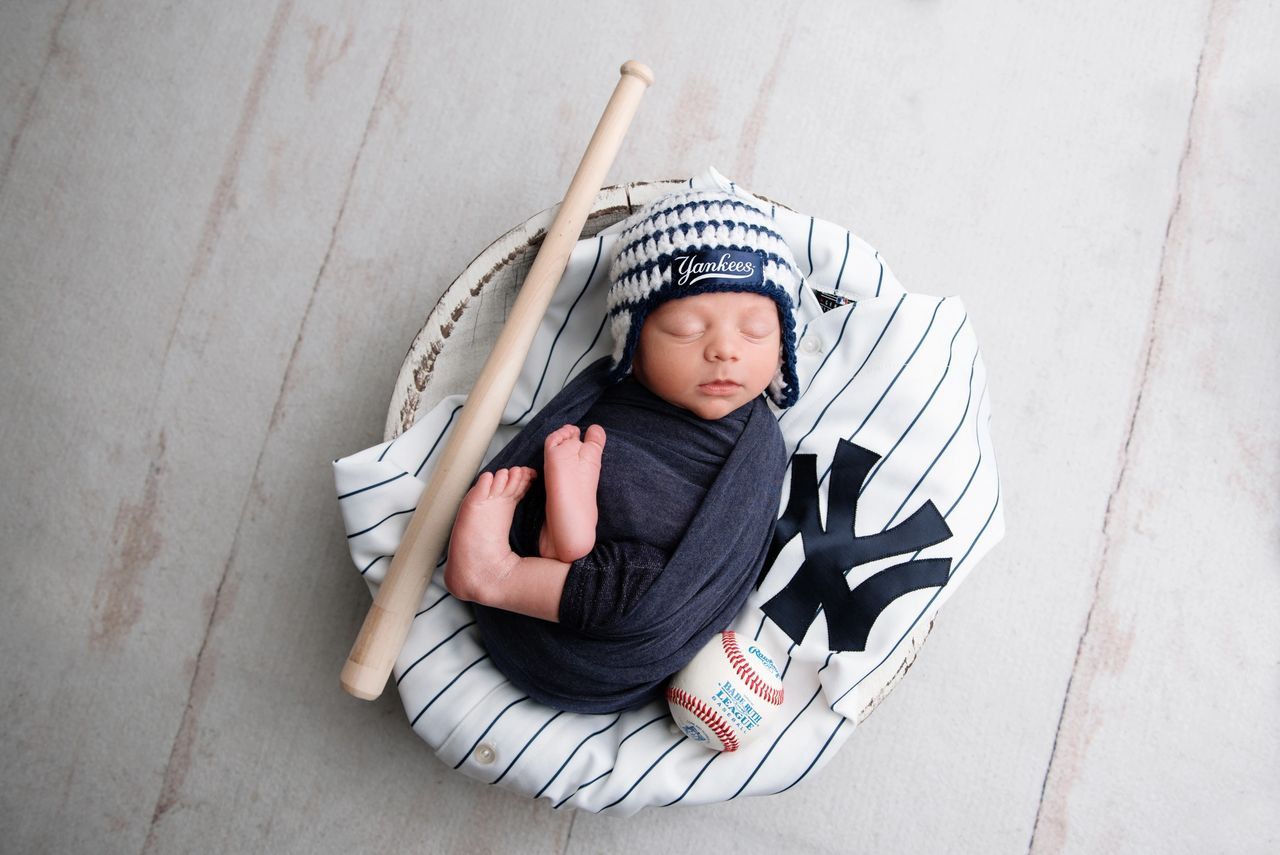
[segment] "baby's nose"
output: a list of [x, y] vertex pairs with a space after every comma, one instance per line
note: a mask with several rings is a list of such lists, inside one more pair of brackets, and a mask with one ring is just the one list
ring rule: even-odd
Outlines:
[[737, 347], [732, 336], [724, 333], [712, 334], [708, 340], [706, 352], [709, 359], [713, 361], [723, 361], [737, 358]]

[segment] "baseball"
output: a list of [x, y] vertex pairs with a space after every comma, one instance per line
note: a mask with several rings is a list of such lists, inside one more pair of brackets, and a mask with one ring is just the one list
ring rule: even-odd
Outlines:
[[712, 750], [728, 752], [737, 750], [766, 729], [770, 716], [781, 707], [783, 696], [782, 678], [774, 657], [757, 641], [738, 636], [730, 629], [712, 637], [706, 646], [671, 680], [666, 695], [672, 715], [678, 727], [690, 739]]

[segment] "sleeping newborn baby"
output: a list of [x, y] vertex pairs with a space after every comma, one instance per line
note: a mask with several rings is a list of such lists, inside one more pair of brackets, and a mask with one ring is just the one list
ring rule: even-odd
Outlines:
[[450, 540], [445, 583], [454, 596], [474, 603], [478, 630], [493, 661], [515, 686], [539, 703], [574, 712], [604, 713], [627, 709], [662, 696], [663, 682], [736, 617], [761, 570], [772, 536], [786, 464], [785, 445], [764, 393], [779, 407], [791, 406], [797, 395], [792, 297], [801, 281], [793, 257], [767, 215], [742, 199], [717, 192], [690, 192], [663, 196], [633, 216], [620, 235], [610, 273], [608, 308], [615, 345], [613, 354], [585, 368], [485, 467], [459, 509]]

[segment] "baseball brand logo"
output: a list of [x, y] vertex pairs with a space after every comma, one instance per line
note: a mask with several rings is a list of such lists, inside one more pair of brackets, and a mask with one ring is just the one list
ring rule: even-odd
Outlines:
[[680, 728], [687, 736], [699, 742], [705, 742], [709, 741], [709, 737], [699, 728], [693, 722], [687, 722]]
[[759, 661], [776, 677], [781, 678], [781, 674], [772, 660], [755, 645], [748, 646], [748, 652], [754, 656]]
[[675, 286], [687, 287], [706, 279], [731, 280], [740, 283], [748, 280], [753, 284], [763, 284], [763, 268], [762, 259], [758, 253], [735, 250], [704, 250], [695, 253], [677, 256], [673, 259]]

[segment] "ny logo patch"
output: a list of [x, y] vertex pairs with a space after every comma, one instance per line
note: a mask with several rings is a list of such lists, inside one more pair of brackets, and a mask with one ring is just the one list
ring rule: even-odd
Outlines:
[[827, 524], [824, 530], [819, 513], [816, 455], [795, 455], [788, 506], [777, 524], [757, 588], [783, 548], [796, 536], [801, 535], [805, 559], [785, 588], [762, 606], [762, 610], [799, 645], [821, 609], [826, 613], [829, 649], [833, 651], [863, 651], [876, 616], [898, 597], [915, 590], [946, 585], [951, 558], [912, 559], [877, 572], [851, 590], [845, 577], [855, 567], [937, 544], [952, 536], [949, 528], [932, 501], [928, 501], [904, 521], [880, 533], [857, 537], [854, 532], [858, 497], [861, 485], [880, 456], [841, 438], [834, 455], [828, 499]]

